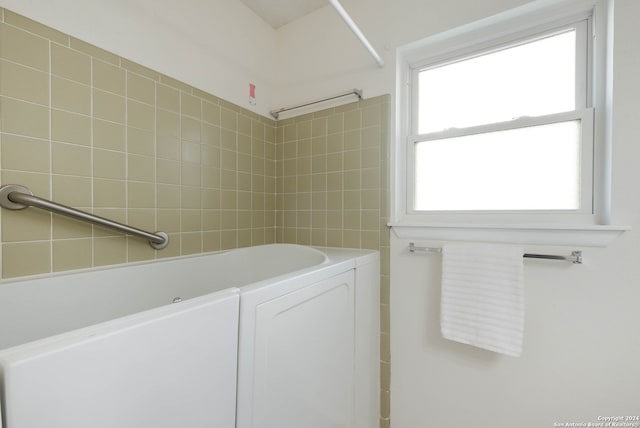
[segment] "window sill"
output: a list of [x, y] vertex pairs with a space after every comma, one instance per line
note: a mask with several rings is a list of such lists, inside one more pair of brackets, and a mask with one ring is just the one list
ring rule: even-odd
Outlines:
[[518, 244], [572, 246], [606, 247], [625, 231], [632, 228], [628, 226], [598, 225], [572, 226], [537, 225], [487, 225], [465, 224], [409, 224], [388, 222], [399, 239], [429, 240], [497, 242]]

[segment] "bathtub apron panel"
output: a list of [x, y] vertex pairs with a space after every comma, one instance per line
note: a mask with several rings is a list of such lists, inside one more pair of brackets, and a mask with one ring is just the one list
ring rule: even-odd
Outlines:
[[354, 269], [331, 278], [309, 285], [299, 290], [271, 299], [265, 295], [263, 301], [253, 305], [255, 320], [255, 335], [246, 334], [245, 338], [252, 337], [254, 342], [241, 349], [238, 419], [238, 428], [348, 428], [354, 425]]
[[[91, 328], [17, 348], [1, 358], [4, 374], [5, 428], [143, 428], [208, 427], [231, 428], [235, 427], [235, 408], [237, 349], [238, 292], [229, 290], [184, 303], [186, 309], [177, 312], [171, 307], [165, 307], [106, 323], [97, 329]], [[122, 330], [117, 330], [117, 324], [127, 324]]]

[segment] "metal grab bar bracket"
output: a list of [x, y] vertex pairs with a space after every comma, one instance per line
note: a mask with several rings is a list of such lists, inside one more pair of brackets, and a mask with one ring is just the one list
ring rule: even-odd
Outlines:
[[21, 210], [31, 206], [86, 222], [116, 230], [120, 232], [145, 238], [153, 248], [159, 250], [165, 248], [169, 242], [169, 236], [164, 232], [151, 233], [140, 229], [98, 216], [34, 196], [32, 192], [26, 187], [19, 185], [11, 184], [0, 187], [0, 207], [12, 210]]

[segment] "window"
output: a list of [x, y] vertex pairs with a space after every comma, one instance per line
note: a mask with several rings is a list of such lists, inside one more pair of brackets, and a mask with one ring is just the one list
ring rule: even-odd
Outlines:
[[605, 93], [606, 1], [566, 0], [561, 9], [508, 13], [503, 17], [428, 39], [421, 45], [415, 43], [400, 53], [401, 71], [396, 174], [396, 220], [415, 223], [572, 224], [598, 224], [606, 214], [606, 205]]

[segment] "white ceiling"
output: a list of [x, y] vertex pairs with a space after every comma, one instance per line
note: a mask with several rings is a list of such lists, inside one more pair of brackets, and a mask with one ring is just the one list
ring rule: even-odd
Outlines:
[[328, 4], [327, 0], [239, 0], [244, 4], [275, 29], [276, 29], [296, 19], [312, 12]]

